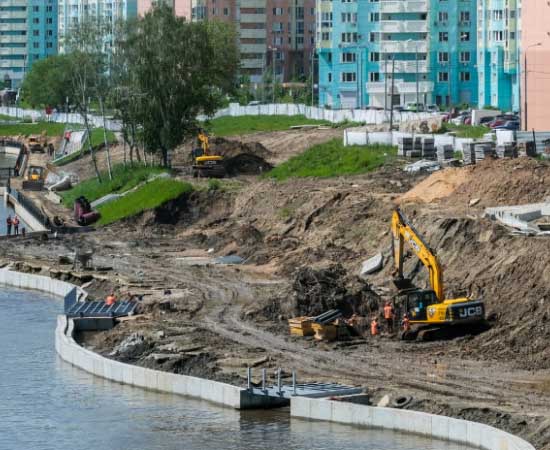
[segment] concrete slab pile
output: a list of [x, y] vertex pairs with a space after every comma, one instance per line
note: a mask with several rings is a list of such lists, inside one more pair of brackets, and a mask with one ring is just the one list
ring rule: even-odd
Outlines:
[[454, 147], [451, 145], [439, 145], [437, 148], [437, 160], [440, 161], [444, 161], [450, 159], [452, 159], [454, 155]]

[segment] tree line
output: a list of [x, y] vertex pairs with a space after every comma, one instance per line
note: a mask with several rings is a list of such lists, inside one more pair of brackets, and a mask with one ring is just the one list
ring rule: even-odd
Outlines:
[[[200, 125], [197, 119], [199, 115], [212, 116], [238, 88], [237, 76], [239, 65], [238, 35], [233, 25], [220, 22], [189, 22], [175, 16], [170, 8], [161, 5], [154, 8], [142, 18], [115, 24], [107, 24], [93, 18], [79, 22], [69, 34], [65, 43], [66, 52], [34, 63], [22, 86], [22, 97], [34, 107], [55, 107], [61, 111], [68, 107], [82, 116], [90, 137], [91, 131], [87, 116], [94, 109], [105, 117], [105, 109], [111, 110], [122, 123], [122, 135], [130, 150], [130, 159], [139, 145], [150, 154], [160, 156], [164, 165], [168, 165], [168, 154], [190, 136], [195, 135]], [[101, 180], [90, 138], [87, 146], [91, 153], [97, 176]]]

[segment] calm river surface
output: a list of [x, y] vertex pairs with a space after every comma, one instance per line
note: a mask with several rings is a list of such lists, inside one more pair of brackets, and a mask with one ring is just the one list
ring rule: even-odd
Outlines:
[[0, 362], [0, 450], [55, 450], [68, 449], [91, 450], [260, 450], [356, 450], [469, 450], [465, 447], [401, 434], [361, 429], [319, 422], [313, 423], [289, 418], [288, 410], [239, 412], [180, 397], [153, 393], [96, 378], [59, 360], [54, 350], [54, 330], [57, 314], [62, 311], [62, 301], [42, 294], [0, 287]]

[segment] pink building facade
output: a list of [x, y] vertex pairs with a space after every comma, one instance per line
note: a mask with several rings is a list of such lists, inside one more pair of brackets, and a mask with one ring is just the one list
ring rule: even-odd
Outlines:
[[541, 131], [550, 131], [550, 116], [549, 112], [550, 100], [550, 3], [540, 0], [528, 0], [523, 2], [522, 21], [521, 76], [522, 90], [521, 94], [522, 112], [522, 129]]
[[158, 2], [162, 2], [172, 7], [176, 16], [183, 17], [190, 21], [191, 17], [191, 0], [138, 0], [138, 15], [143, 16], [146, 12], [150, 10], [153, 4]]

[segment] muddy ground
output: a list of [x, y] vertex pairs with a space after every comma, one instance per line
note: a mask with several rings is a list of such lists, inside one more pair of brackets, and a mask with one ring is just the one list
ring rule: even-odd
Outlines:
[[[83, 284], [98, 299], [114, 289], [120, 296], [142, 295], [142, 314], [121, 323], [113, 331], [82, 336], [83, 344], [109, 357], [145, 366], [245, 385], [246, 366], [255, 367], [255, 380], [259, 381], [260, 368], [297, 370], [301, 380], [334, 381], [365, 386], [376, 401], [385, 394], [414, 396], [410, 408], [480, 421], [519, 434], [540, 449], [550, 449], [550, 279], [547, 268], [550, 261], [550, 242], [547, 238], [514, 236], [508, 230], [482, 217], [484, 207], [544, 200], [550, 193], [550, 165], [531, 159], [488, 161], [473, 167], [453, 169], [428, 176], [404, 174], [397, 163], [366, 175], [326, 180], [294, 180], [283, 183], [246, 175], [229, 181], [225, 190], [195, 192], [131, 220], [89, 233], [46, 240], [7, 241], [0, 248], [0, 259], [22, 270], [31, 270]], [[380, 251], [389, 259], [389, 218], [398, 203], [437, 252], [444, 267], [447, 296], [471, 294], [485, 301], [492, 328], [482, 335], [428, 343], [401, 342], [390, 337], [352, 336], [336, 343], [318, 343], [309, 338], [289, 337], [286, 319], [334, 307], [364, 316], [367, 323], [377, 306], [395, 292], [391, 280], [391, 261], [387, 261], [383, 270], [365, 281], [356, 277], [362, 261]], [[95, 249], [94, 265], [105, 270], [81, 273], [60, 262], [59, 256], [70, 256], [77, 247]], [[213, 263], [212, 257], [238, 254], [246, 264], [231, 266]], [[426, 274], [420, 271], [417, 281], [426, 283]], [[274, 156], [278, 151], [263, 144]]]

